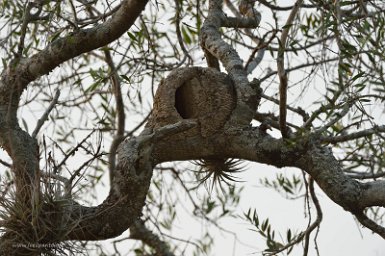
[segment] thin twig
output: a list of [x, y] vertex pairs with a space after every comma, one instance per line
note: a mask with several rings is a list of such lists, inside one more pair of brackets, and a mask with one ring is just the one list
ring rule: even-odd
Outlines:
[[309, 184], [309, 189], [312, 200], [316, 208], [317, 216], [316, 220], [303, 232], [299, 234], [297, 238], [293, 241], [287, 244], [279, 249], [275, 251], [268, 255], [276, 255], [285, 250], [290, 248], [296, 244], [297, 244], [305, 239], [305, 241], [304, 256], [307, 255], [307, 248], [308, 244], [306, 245], [306, 240], [309, 240], [309, 237], [313, 230], [319, 226], [322, 220], [323, 216], [320, 204], [314, 190], [314, 180], [310, 177]]
[[321, 133], [325, 132], [325, 131], [336, 123], [340, 120], [348, 113], [351, 108], [351, 103], [347, 102], [348, 103], [345, 103], [343, 107], [341, 112], [340, 113], [336, 113], [336, 117], [328, 122], [327, 124], [320, 128], [316, 130], [316, 132], [321, 134]]
[[39, 131], [43, 125], [46, 120], [47, 120], [50, 113], [53, 109], [57, 103], [58, 100], [60, 95], [60, 89], [56, 90], [54, 97], [51, 102], [50, 104], [42, 116], [38, 121], [36, 126], [31, 136], [35, 139]]
[[287, 73], [284, 66], [284, 56], [288, 35], [289, 31], [296, 16], [302, 4], [303, 0], [297, 0], [288, 18], [284, 27], [281, 35], [277, 61], [277, 70], [280, 82], [279, 90], [280, 102], [280, 108], [279, 121], [282, 137], [287, 137], [288, 135], [286, 122], [287, 110], [287, 92], [288, 80]]
[[[299, 115], [305, 120], [309, 118], [308, 114], [301, 108], [300, 107], [296, 108], [290, 107], [292, 106], [287, 106], [287, 109]], [[262, 93], [261, 96], [261, 97], [270, 101], [278, 105], [280, 105], [280, 101], [272, 97]]]
[[179, 2], [179, 0], [175, 0], [175, 10], [176, 8], [175, 15], [175, 20], [176, 32], [179, 44], [184, 54], [189, 60], [190, 63], [194, 62], [192, 58], [185, 47], [182, 37], [181, 31], [180, 28], [180, 12], [181, 8]]
[[[286, 73], [300, 69], [305, 67], [314, 66], [327, 63], [330, 62], [336, 61], [339, 59], [337, 58], [333, 58], [329, 59], [318, 61], [307, 63], [301, 64], [297, 66], [295, 66], [291, 68], [285, 69]], [[261, 82], [262, 82], [272, 76], [277, 74], [278, 72], [276, 71], [272, 71], [274, 72], [271, 72], [259, 79], [260, 81]]]
[[347, 176], [351, 178], [360, 180], [371, 179], [376, 179], [385, 177], [385, 172], [371, 173], [363, 173], [354, 171], [350, 171], [346, 173]]
[[29, 2], [28, 1], [24, 10], [22, 21], [23, 20], [21, 27], [20, 38], [20, 39], [18, 47], [18, 51], [17, 53], [18, 57], [22, 57], [22, 55], [24, 48], [25, 37], [26, 35], [28, 25], [30, 21], [31, 14], [30, 12], [33, 6], [33, 4]]
[[320, 224], [322, 220], [322, 216], [323, 216], [319, 201], [315, 193], [314, 186], [314, 179], [310, 178], [309, 183], [309, 191], [313, 202], [316, 208], [317, 216], [317, 218], [313, 224], [306, 230], [305, 235], [305, 239], [304, 252], [303, 256], [307, 256], [308, 252], [309, 242], [311, 232], [317, 227], [319, 227]]
[[65, 163], [68, 159], [71, 156], [79, 149], [86, 140], [90, 138], [90, 136], [97, 130], [92, 130], [88, 135], [69, 152], [65, 156], [62, 160], [58, 165], [54, 167], [53, 172], [53, 173], [57, 173], [61, 166], [65, 164]]
[[[256, 0], [260, 3], [272, 10], [283, 11], [287, 11], [291, 10], [294, 6], [288, 6], [274, 5], [265, 0]], [[304, 4], [300, 6], [303, 8], [315, 8], [319, 7], [316, 5]]]
[[104, 48], [105, 60], [110, 69], [110, 75], [112, 88], [116, 103], [117, 129], [110, 147], [109, 161], [109, 165], [110, 181], [112, 182], [113, 178], [113, 174], [116, 166], [116, 152], [119, 145], [124, 139], [125, 123], [125, 118], [124, 105], [122, 96], [120, 80], [119, 79], [115, 65], [113, 61], [109, 50]]
[[383, 126], [379, 126], [368, 129], [354, 133], [349, 134], [345, 135], [338, 136], [332, 137], [322, 137], [321, 136], [320, 141], [324, 142], [333, 143], [345, 142], [347, 141], [356, 139], [369, 136], [373, 134], [380, 133], [385, 133], [385, 125], [381, 125]]
[[4, 165], [5, 166], [10, 168], [12, 165], [9, 163], [5, 161], [0, 159], [0, 164]]
[[80, 172], [93, 161], [96, 159], [100, 158], [102, 156], [106, 154], [104, 153], [99, 154], [98, 151], [93, 157], [84, 162], [79, 168], [72, 173], [70, 178], [66, 181], [64, 185], [65, 193], [65, 197], [67, 198], [71, 198], [72, 194], [72, 190], [76, 185], [80, 179], [79, 179], [73, 184], [74, 179], [79, 176]]

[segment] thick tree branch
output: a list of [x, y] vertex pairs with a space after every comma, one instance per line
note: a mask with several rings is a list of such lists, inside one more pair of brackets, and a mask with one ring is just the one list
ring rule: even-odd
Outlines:
[[383, 238], [385, 239], [385, 228], [379, 225], [372, 220], [367, 217], [364, 213], [357, 213], [359, 214], [355, 214], [355, 215], [357, 219], [363, 226], [368, 228], [374, 232], [378, 234]]
[[9, 64], [7, 69], [2, 72], [0, 83], [0, 145], [4, 147], [14, 162], [15, 172], [17, 177], [16, 186], [21, 190], [25, 191], [24, 196], [28, 194], [28, 188], [39, 179], [34, 174], [39, 173], [38, 156], [38, 147], [35, 140], [19, 128], [16, 114], [20, 97], [23, 91], [30, 82], [43, 75], [47, 74], [53, 69], [65, 61], [70, 59], [83, 53], [105, 45], [115, 40], [123, 34], [134, 22], [146, 5], [147, 1], [131, 0], [124, 0], [121, 5], [120, 8], [111, 19], [93, 28], [84, 30], [79, 30], [63, 38], [58, 39], [51, 43], [46, 48], [30, 58], [17, 58]]
[[22, 66], [18, 69], [23, 72], [19, 74], [23, 76], [29, 81], [31, 81], [43, 75], [47, 74], [62, 63], [81, 54], [98, 48], [104, 46], [117, 39], [132, 26], [136, 19], [146, 6], [148, 0], [123, 0], [119, 9], [113, 15], [110, 19], [101, 24], [89, 29], [80, 30], [76, 31], [69, 35], [58, 39], [51, 43], [43, 50], [30, 58], [26, 59], [21, 62]]
[[380, 206], [385, 207], [385, 181], [368, 182], [362, 183], [355, 180], [347, 176], [329, 148], [319, 145], [316, 141], [318, 140], [313, 141], [313, 136], [305, 137], [296, 142], [296, 144], [288, 143], [281, 139], [275, 139], [256, 128], [246, 131], [232, 132], [229, 134], [221, 134], [209, 139], [199, 139], [195, 137], [187, 138], [183, 140], [173, 142], [174, 148], [169, 146], [169, 142], [161, 142], [155, 146], [154, 155], [156, 162], [162, 162], [166, 161], [200, 159], [209, 156], [219, 156], [231, 158], [239, 158], [272, 165], [277, 167], [290, 166], [297, 167], [311, 175], [323, 191], [335, 202], [348, 211], [355, 212], [373, 206]]
[[[217, 59], [221, 61], [226, 70], [234, 82], [237, 95], [237, 103], [230, 120], [229, 119], [229, 124], [233, 126], [241, 126], [248, 125], [252, 119], [255, 112], [258, 99], [258, 90], [251, 88], [245, 71], [243, 67], [243, 62], [233, 47], [232, 47], [223, 40], [219, 31], [219, 28], [224, 25], [227, 18], [222, 11], [222, 0], [211, 0], [209, 3], [209, 14], [202, 27], [201, 32], [201, 44], [204, 49]], [[260, 21], [260, 14], [256, 13], [253, 17], [255, 20], [255, 25], [258, 25]]]
[[100, 240], [110, 238], [119, 235], [130, 227], [140, 216], [150, 184], [153, 168], [156, 164], [152, 157], [153, 147], [158, 141], [196, 126], [196, 122], [186, 120], [170, 125], [165, 126], [152, 132], [145, 130], [140, 136], [132, 138], [121, 143], [118, 152], [118, 163], [115, 172], [114, 180], [109, 195], [102, 204], [94, 207], [86, 207], [70, 201], [61, 205], [63, 217], [58, 220], [67, 219], [69, 223], [66, 225], [67, 233], [64, 239], [89, 240]]
[[[70, 59], [83, 53], [105, 45], [115, 40], [123, 34], [133, 24], [137, 17], [143, 10], [148, 1], [130, 0], [125, 0], [113, 17], [102, 24], [90, 29], [83, 30], [79, 30], [63, 38], [58, 39], [51, 43], [46, 48], [30, 58], [22, 58], [19, 56], [8, 65], [8, 68], [1, 73], [0, 88], [0, 145], [6, 150], [13, 161], [13, 170], [15, 174], [16, 194], [16, 201], [25, 205], [26, 209], [34, 209], [34, 203], [39, 202], [39, 153], [37, 141], [28, 134], [19, 128], [17, 117], [17, 110], [21, 94], [30, 82], [43, 75], [47, 74], [53, 69], [65, 61]], [[23, 38], [21, 38], [21, 42], [19, 50], [23, 50]], [[27, 8], [25, 15], [29, 15], [29, 8]], [[24, 23], [27, 24], [28, 18], [26, 18]]]
[[174, 256], [174, 253], [171, 252], [168, 245], [155, 234], [146, 227], [142, 220], [136, 220], [130, 229], [130, 238], [138, 240], [140, 240], [144, 243], [151, 247], [156, 251], [157, 255], [166, 256]]

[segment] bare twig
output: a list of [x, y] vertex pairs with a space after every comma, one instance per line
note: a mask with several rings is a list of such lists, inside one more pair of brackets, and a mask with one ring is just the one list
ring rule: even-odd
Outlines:
[[317, 216], [316, 220], [303, 232], [300, 233], [295, 240], [287, 244], [279, 249], [275, 251], [268, 255], [276, 255], [285, 250], [290, 248], [294, 245], [299, 243], [305, 239], [304, 256], [308, 255], [307, 254], [308, 248], [309, 237], [313, 230], [319, 226], [322, 220], [323, 216], [321, 208], [317, 197], [316, 196], [314, 189], [314, 180], [310, 177], [309, 184], [309, 191], [313, 202], [316, 208]]
[[[301, 108], [300, 107], [296, 108], [294, 108], [288, 105], [287, 108], [289, 110], [299, 115], [305, 120], [307, 120], [309, 117], [307, 113]], [[272, 97], [265, 94], [262, 94], [261, 97], [270, 101], [278, 105], [280, 105], [280, 101]]]
[[180, 26], [180, 14], [181, 8], [179, 2], [179, 0], [175, 0], [175, 10], [176, 8], [175, 15], [175, 20], [176, 32], [179, 44], [184, 54], [189, 60], [189, 61], [191, 64], [193, 60], [192, 58], [188, 52], [184, 44], [181, 33]]
[[346, 175], [351, 178], [360, 180], [371, 179], [376, 179], [385, 177], [385, 172], [371, 173], [367, 173], [352, 171], [348, 171], [347, 170]]
[[368, 136], [373, 134], [380, 133], [385, 133], [385, 125], [381, 125], [383, 126], [379, 126], [368, 129], [354, 133], [349, 134], [345, 135], [338, 136], [332, 137], [322, 137], [319, 139], [323, 142], [334, 143], [344, 142]]
[[[246, 69], [248, 74], [250, 74], [261, 61], [262, 61], [264, 54], [266, 48], [275, 37], [275, 36], [277, 32], [276, 30], [273, 30], [266, 33], [259, 42], [257, 46], [253, 51], [248, 60], [246, 63], [245, 68]], [[265, 43], [265, 39], [269, 33], [272, 33], [271, 37]], [[254, 56], [257, 54], [257, 57]]]
[[30, 21], [31, 14], [30, 12], [33, 6], [33, 4], [29, 2], [27, 2], [24, 10], [21, 27], [20, 38], [18, 47], [18, 51], [17, 53], [18, 57], [21, 57], [24, 49], [24, 43], [28, 25]]
[[70, 178], [64, 183], [65, 195], [66, 198], [71, 198], [72, 194], [72, 190], [80, 179], [74, 184], [73, 182], [75, 179], [75, 178], [80, 176], [80, 172], [93, 161], [96, 159], [97, 159], [104, 155], [104, 153], [99, 154], [99, 152], [97, 152], [97, 153], [93, 155], [93, 157], [84, 162], [79, 168], [72, 173]]
[[197, 125], [197, 122], [194, 120], [185, 119], [174, 124], [167, 125], [157, 129], [153, 131], [155, 132], [150, 136], [153, 141], [157, 141], [162, 139], [168, 136], [180, 133], [181, 132], [188, 130]]
[[[286, 69], [286, 73], [300, 69], [306, 67], [314, 66], [330, 62], [336, 61], [339, 59], [337, 58], [331, 58], [329, 59], [318, 61], [307, 63], [301, 64], [297, 66], [295, 66], [291, 68]], [[261, 82], [278, 73], [277, 71], [274, 71], [269, 73], [263, 77], [259, 79]]]
[[74, 20], [73, 23], [75, 27], [75, 29], [78, 29], [78, 21], [77, 12], [72, 0], [69, 1], [70, 5]]
[[9, 163], [5, 161], [0, 159], [0, 164], [4, 165], [5, 166], [10, 168], [12, 165]]
[[109, 50], [104, 48], [105, 60], [110, 69], [110, 75], [112, 88], [115, 99], [116, 104], [117, 124], [117, 128], [116, 133], [110, 147], [109, 161], [109, 165], [110, 181], [112, 182], [113, 178], [113, 174], [115, 169], [116, 163], [116, 152], [119, 145], [124, 139], [125, 123], [125, 118], [124, 105], [122, 95], [120, 82], [115, 65], [113, 61]]
[[286, 124], [287, 108], [286, 110], [287, 100], [287, 91], [288, 81], [287, 74], [284, 67], [284, 56], [288, 35], [290, 29], [303, 1], [304, 0], [297, 0], [287, 20], [282, 32], [280, 40], [280, 45], [278, 53], [277, 64], [277, 70], [280, 82], [279, 90], [280, 102], [280, 110], [279, 121], [281, 133], [284, 138], [288, 136]]
[[[270, 9], [272, 10], [283, 11], [287, 11], [291, 10], [296, 6], [288, 6], [274, 5], [265, 0], [256, 0], [260, 3], [264, 5]], [[303, 8], [316, 8], [317, 6], [318, 5], [314, 5], [304, 4], [300, 6]]]
[[[257, 112], [254, 116], [254, 119], [260, 122], [265, 125], [270, 126], [278, 130], [281, 128], [279, 128], [278, 117], [271, 113], [261, 113]], [[287, 124], [288, 126], [298, 130], [301, 128], [297, 126], [288, 122]], [[268, 128], [270, 127], [265, 127]]]
[[46, 120], [47, 120], [50, 113], [53, 109], [57, 103], [58, 100], [60, 95], [60, 90], [57, 90], [50, 104], [42, 116], [38, 121], [36, 126], [31, 136], [35, 139], [39, 131], [43, 125]]
[[68, 159], [71, 156], [79, 149], [86, 140], [90, 138], [90, 136], [96, 131], [94, 130], [93, 130], [80, 142], [69, 152], [65, 156], [62, 160], [58, 165], [54, 167], [53, 172], [53, 173], [57, 173], [61, 166], [65, 164], [65, 163]]
[[317, 197], [315, 193], [314, 186], [314, 180], [311, 178], [310, 177], [309, 184], [309, 191], [313, 202], [316, 208], [317, 216], [317, 217], [314, 223], [311, 225], [309, 227], [305, 232], [305, 239], [304, 252], [304, 256], [306, 256], [308, 253], [309, 241], [311, 232], [320, 225], [323, 216], [320, 204]]
[[336, 123], [348, 113], [351, 108], [351, 104], [350, 102], [346, 102], [343, 107], [341, 112], [340, 113], [336, 113], [336, 117], [328, 122], [327, 124], [320, 128], [316, 130], [317, 133], [321, 133], [325, 132], [325, 131]]

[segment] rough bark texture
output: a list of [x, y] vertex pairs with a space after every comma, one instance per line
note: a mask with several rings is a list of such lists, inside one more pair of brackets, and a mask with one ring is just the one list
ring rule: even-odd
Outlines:
[[154, 101], [154, 106], [151, 117], [147, 125], [148, 128], [156, 129], [165, 125], [170, 124], [187, 119], [195, 119], [198, 121], [200, 133], [203, 137], [207, 137], [221, 130], [229, 119], [236, 102], [236, 97], [232, 80], [225, 74], [217, 71], [211, 68], [204, 68], [194, 67], [192, 68], [184, 68], [175, 70], [165, 79], [161, 83], [158, 88]]
[[[216, 58], [217, 60], [221, 61], [226, 70], [233, 81], [237, 85], [235, 88], [237, 99], [236, 106], [233, 110], [234, 114], [230, 116], [229, 125], [233, 126], [244, 126], [250, 123], [258, 106], [260, 98], [260, 90], [259, 85], [254, 87], [251, 86], [247, 78], [247, 74], [243, 66], [243, 62], [236, 50], [222, 39], [219, 31], [220, 27], [229, 25], [229, 21], [222, 10], [222, 0], [214, 0], [209, 2], [209, 13], [201, 29], [201, 44], [203, 49], [210, 54], [205, 56], [209, 58], [209, 62], [213, 62], [212, 58]], [[253, 26], [258, 26], [261, 17], [257, 15], [248, 20], [253, 20]]]
[[[126, 0], [121, 2], [120, 8], [109, 20], [91, 29], [79, 30], [65, 37], [57, 39], [37, 54], [29, 58], [23, 58], [18, 56], [10, 62], [6, 69], [2, 71], [0, 82], [0, 146], [7, 151], [13, 162], [12, 169], [15, 177], [16, 193], [16, 202], [27, 217], [23, 221], [35, 225], [32, 221], [39, 216], [41, 208], [39, 181], [40, 172], [39, 165], [39, 148], [35, 139], [19, 127], [17, 116], [17, 111], [21, 94], [30, 82], [43, 75], [47, 74], [62, 63], [74, 57], [107, 44], [115, 40], [128, 30], [143, 10], [148, 1], [136, 0]], [[101, 236], [107, 232], [111, 237], [111, 232], [105, 231], [108, 227], [109, 221], [104, 218], [105, 223], [101, 225], [96, 221], [90, 221], [74, 228], [78, 231], [74, 236], [71, 232], [68, 238], [80, 236], [86, 239]], [[97, 209], [102, 210], [110, 209], [111, 205], [122, 207], [113, 200], [122, 201], [135, 207], [128, 210], [134, 219], [138, 217], [146, 194], [131, 199], [123, 197], [117, 198], [113, 192], [102, 206]], [[25, 249], [12, 247], [8, 240], [13, 235], [1, 237], [0, 244], [0, 251], [5, 255], [20, 255]], [[70, 202], [70, 207], [64, 207], [65, 211], [64, 215], [76, 216], [81, 219], [84, 217], [88, 218], [90, 213], [96, 209], [90, 210], [86, 207], [80, 208]], [[127, 229], [126, 223], [132, 223], [131, 219], [127, 222], [126, 218], [120, 218], [122, 226]], [[146, 182], [140, 182], [140, 187], [146, 186]], [[133, 184], [138, 181], [133, 177]], [[15, 239], [13, 243], [22, 242]], [[32, 243], [37, 243], [40, 241], [28, 241]], [[12, 234], [17, 236], [17, 231]], [[140, 190], [134, 190], [141, 194]], [[99, 214], [99, 218], [104, 216]], [[95, 231], [98, 235], [94, 235]]]
[[[141, 135], [126, 140], [120, 145], [116, 170], [109, 195], [100, 205], [93, 207], [85, 207], [67, 198], [55, 203], [56, 218], [52, 233], [65, 234], [65, 236], [49, 238], [54, 242], [65, 240], [101, 240], [117, 236], [138, 221], [147, 195], [154, 166], [167, 161], [188, 160], [210, 158], [239, 158], [280, 167], [290, 166], [299, 168], [311, 175], [325, 193], [335, 202], [345, 209], [360, 217], [364, 208], [372, 206], [385, 206], [385, 181], [378, 181], [362, 183], [346, 176], [331, 150], [320, 143], [320, 134], [311, 133], [291, 138], [290, 142], [284, 139], [276, 139], [270, 136], [262, 129], [250, 127], [250, 122], [259, 103], [259, 86], [252, 87], [247, 78], [240, 59], [236, 51], [222, 41], [218, 30], [220, 26], [227, 26], [232, 21], [225, 18], [221, 10], [221, 1], [210, 1], [210, 13], [202, 29], [202, 44], [205, 49], [222, 62], [228, 73], [228, 76], [215, 70], [195, 67], [175, 70], [160, 84], [155, 100], [153, 114]], [[121, 7], [111, 19], [93, 29], [81, 30], [73, 34], [55, 41], [42, 51], [29, 59], [16, 59], [2, 73], [0, 83], [0, 144], [12, 158], [16, 185], [17, 200], [32, 220], [36, 202], [40, 201], [39, 178], [39, 151], [37, 141], [19, 128], [16, 114], [21, 94], [30, 82], [47, 73], [65, 61], [84, 52], [100, 47], [116, 39], [129, 28], [146, 5], [147, 1], [123, 0]], [[20, 255], [3, 236], [0, 241], [0, 249], [4, 255]], [[258, 25], [259, 19], [253, 22], [249, 20], [242, 22], [244, 26]], [[385, 233], [378, 229], [378, 233], [385, 238]]]

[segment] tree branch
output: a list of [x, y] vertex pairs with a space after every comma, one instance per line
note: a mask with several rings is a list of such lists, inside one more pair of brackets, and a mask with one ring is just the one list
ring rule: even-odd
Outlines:
[[279, 121], [282, 137], [286, 138], [288, 135], [286, 121], [287, 112], [286, 108], [287, 102], [287, 91], [288, 81], [287, 74], [284, 67], [284, 56], [288, 35], [290, 29], [303, 1], [304, 0], [297, 0], [287, 20], [282, 32], [279, 44], [280, 44], [278, 52], [277, 65], [277, 72], [279, 77], [280, 83], [279, 89], [280, 103], [280, 108]]
[[380, 133], [385, 133], [385, 125], [381, 125], [383, 126], [377, 126], [370, 129], [365, 130], [349, 134], [338, 136], [333, 137], [325, 136], [324, 136], [319, 139], [323, 142], [331, 143], [335, 143], [344, 142], [352, 140], [369, 136], [373, 134]]
[[179, 0], [175, 0], [175, 24], [176, 32], [179, 44], [185, 56], [185, 57], [189, 59], [190, 63], [194, 62], [193, 61], [192, 57], [191, 57], [186, 48], [183, 41], [181, 32], [180, 27], [180, 14], [181, 8], [179, 2]]
[[5, 161], [0, 159], [0, 164], [1, 164], [5, 166], [10, 168], [11, 167], [13, 166], [9, 163]]
[[121, 85], [120, 80], [109, 50], [108, 49], [104, 49], [105, 58], [108, 65], [110, 69], [110, 74], [112, 89], [115, 98], [116, 106], [115, 106], [117, 118], [117, 129], [110, 147], [109, 158], [109, 165], [110, 181], [112, 185], [113, 175], [116, 165], [116, 151], [120, 143], [124, 140], [125, 124], [125, 117], [124, 106], [121, 89]]
[[26, 59], [22, 62], [22, 67], [19, 67], [21, 76], [25, 77], [27, 81], [31, 81], [43, 75], [47, 74], [62, 63], [83, 53], [96, 49], [116, 40], [132, 26], [136, 19], [143, 10], [149, 0], [122, 0], [121, 6], [113, 15], [110, 19], [101, 24], [89, 29], [78, 30], [67, 36], [58, 39], [51, 43], [43, 50], [30, 58]]
[[358, 213], [354, 215], [360, 223], [365, 227], [380, 235], [381, 237], [385, 239], [385, 228], [379, 225], [372, 220], [367, 217], [364, 213]]
[[71, 200], [61, 204], [62, 208], [62, 214], [65, 219], [69, 219], [70, 223], [66, 225], [67, 233], [64, 239], [69, 240], [100, 240], [110, 238], [119, 235], [126, 230], [140, 217], [148, 191], [151, 180], [153, 168], [155, 164], [153, 156], [153, 147], [158, 141], [178, 133], [188, 130], [196, 125], [195, 121], [186, 120], [177, 123], [165, 126], [155, 130], [151, 133], [145, 130], [141, 135], [132, 138], [121, 143], [118, 152], [118, 162], [113, 183], [109, 194], [102, 204], [94, 207], [88, 207], [82, 206]]
[[51, 102], [46, 110], [40, 119], [39, 119], [35, 128], [31, 135], [34, 139], [35, 138], [46, 120], [48, 120], [48, 116], [55, 106], [56, 105], [60, 95], [60, 90], [57, 90]]
[[[209, 5], [209, 13], [201, 29], [201, 46], [217, 59], [221, 61], [226, 70], [234, 82], [237, 95], [237, 103], [232, 115], [228, 123], [234, 126], [241, 126], [248, 125], [252, 119], [258, 103], [258, 88], [254, 89], [250, 87], [246, 72], [243, 67], [243, 62], [234, 48], [225, 42], [221, 37], [219, 30], [219, 28], [225, 24], [225, 19], [227, 19], [222, 10], [222, 0], [210, 0]], [[260, 21], [260, 13], [255, 13], [256, 15], [252, 17], [256, 20], [255, 24], [258, 25]]]
[[168, 245], [162, 240], [161, 240], [159, 236], [155, 234], [147, 228], [144, 224], [142, 220], [136, 220], [130, 229], [130, 238], [138, 240], [140, 240], [144, 243], [151, 247], [156, 251], [157, 255], [168, 256], [174, 256], [174, 253], [171, 252]]

